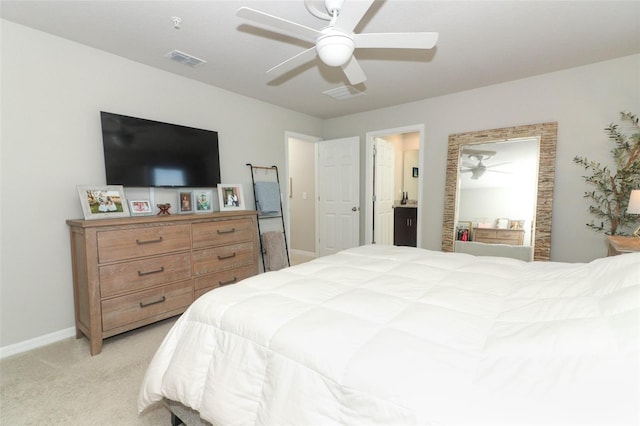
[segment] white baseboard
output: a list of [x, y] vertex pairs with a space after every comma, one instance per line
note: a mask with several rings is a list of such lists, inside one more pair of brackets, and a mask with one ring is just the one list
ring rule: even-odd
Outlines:
[[294, 249], [292, 249], [290, 250], [291, 254], [292, 254], [309, 257], [314, 257], [317, 255], [313, 252], [311, 252]]
[[76, 331], [75, 327], [71, 327], [56, 332], [41, 336], [21, 342], [3, 347], [0, 347], [0, 359], [41, 347], [71, 337], [75, 337]]

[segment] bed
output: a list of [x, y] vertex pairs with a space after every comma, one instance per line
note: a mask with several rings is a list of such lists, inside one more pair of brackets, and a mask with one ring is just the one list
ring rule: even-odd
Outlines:
[[203, 295], [178, 320], [157, 351], [148, 368], [138, 397], [139, 412], [164, 400], [194, 410], [213, 425], [264, 425], [392, 424], [403, 425], [638, 424], [639, 420], [639, 350], [640, 253], [627, 254], [580, 264], [522, 261], [514, 259], [439, 252], [407, 247], [365, 245], [279, 271], [262, 274]]

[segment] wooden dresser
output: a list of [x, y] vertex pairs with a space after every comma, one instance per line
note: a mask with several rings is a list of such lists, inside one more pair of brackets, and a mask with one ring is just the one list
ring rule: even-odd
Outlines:
[[523, 245], [524, 235], [524, 230], [516, 230], [492, 228], [474, 228], [473, 237], [472, 241], [493, 244]]
[[640, 252], [640, 238], [635, 237], [631, 236], [607, 236], [608, 250], [608, 256], [620, 255], [621, 254], [635, 252]]
[[256, 211], [234, 211], [221, 213], [188, 215], [152, 216], [97, 220], [67, 220], [70, 228], [76, 327], [76, 337], [87, 336], [90, 342], [90, 351], [93, 356], [101, 352], [103, 339], [145, 325], [180, 314], [197, 298], [211, 289], [236, 282], [258, 273], [258, 237]]

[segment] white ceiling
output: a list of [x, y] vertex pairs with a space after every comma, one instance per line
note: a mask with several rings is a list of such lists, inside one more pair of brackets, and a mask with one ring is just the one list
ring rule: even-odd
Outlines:
[[[436, 31], [440, 35], [436, 48], [428, 51], [358, 49], [355, 54], [369, 80], [358, 86], [367, 95], [337, 102], [321, 92], [348, 84], [340, 69], [331, 68], [316, 61], [281, 76], [266, 75], [266, 70], [312, 45], [256, 27], [234, 15], [239, 7], [247, 6], [315, 28], [321, 28], [328, 23], [313, 16], [306, 9], [302, 0], [275, 1], [269, 0], [155, 1], [15, 1], [1, 0], [1, 18], [50, 33], [148, 65], [254, 98], [321, 118], [335, 117], [447, 94], [624, 56], [640, 52], [640, 1], [442, 1], [394, 0], [376, 1], [357, 28], [356, 32]], [[205, 59], [207, 64], [191, 68], [166, 59], [165, 54], [174, 49]], [[172, 16], [182, 18], [181, 29], [173, 29]]]

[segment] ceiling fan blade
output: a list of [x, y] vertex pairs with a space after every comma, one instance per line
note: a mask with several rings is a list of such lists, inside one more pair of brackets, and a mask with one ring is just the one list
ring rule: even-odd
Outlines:
[[394, 48], [417, 49], [430, 49], [434, 47], [438, 39], [438, 32], [423, 32], [419, 33], [370, 33], [354, 34], [355, 48]]
[[253, 9], [245, 7], [241, 7], [236, 14], [238, 16], [252, 21], [261, 24], [272, 27], [276, 29], [284, 31], [297, 38], [315, 43], [316, 38], [321, 34], [318, 30], [290, 21]]
[[501, 171], [497, 170], [487, 169], [488, 172], [496, 173], [509, 174], [513, 174], [513, 172], [505, 171]]
[[364, 82], [367, 78], [355, 57], [353, 55], [350, 60], [346, 64], [342, 66], [342, 68], [351, 85], [359, 84]]
[[501, 162], [503, 163], [499, 163], [485, 166], [488, 168], [492, 168], [501, 166], [506, 165], [511, 163], [509, 162]]
[[468, 167], [468, 168], [472, 169], [476, 168], [477, 164], [470, 163], [470, 162], [465, 161], [461, 163], [464, 167]]
[[341, 10], [335, 24], [336, 27], [348, 33], [353, 32], [355, 28], [361, 20], [375, 0], [349, 0], [344, 2]]
[[312, 47], [284, 61], [268, 70], [267, 73], [268, 74], [276, 71], [280, 73], [285, 73], [292, 70], [301, 65], [315, 58], [317, 54], [315, 47]]

